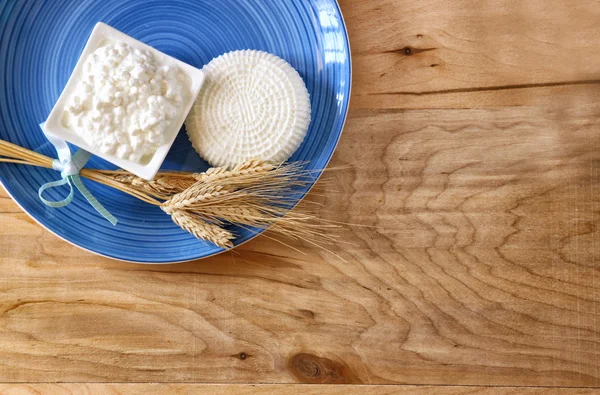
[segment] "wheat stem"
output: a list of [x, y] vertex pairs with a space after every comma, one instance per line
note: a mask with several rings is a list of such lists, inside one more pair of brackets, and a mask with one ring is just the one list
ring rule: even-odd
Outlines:
[[[232, 248], [234, 235], [223, 227], [229, 222], [243, 227], [268, 228], [283, 236], [296, 240], [300, 239], [324, 248], [322, 244], [334, 245], [339, 242], [338, 237], [329, 233], [340, 227], [337, 223], [321, 220], [311, 211], [288, 211], [296, 202], [299, 195], [295, 188], [308, 186], [319, 172], [304, 170], [305, 163], [298, 162], [275, 165], [258, 159], [239, 164], [232, 169], [213, 168], [204, 173], [174, 172], [159, 172], [154, 180], [147, 181], [122, 170], [101, 170], [84, 168], [79, 172], [82, 176], [135, 197], [147, 203], [159, 206], [182, 228], [200, 239], [206, 240], [224, 248]], [[0, 140], [0, 162], [4, 162], [52, 168], [53, 159], [14, 144]]]

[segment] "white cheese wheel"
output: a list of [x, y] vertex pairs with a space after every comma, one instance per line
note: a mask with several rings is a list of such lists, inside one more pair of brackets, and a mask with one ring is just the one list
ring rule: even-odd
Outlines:
[[303, 140], [309, 127], [311, 110], [309, 93], [302, 79], [296, 70], [284, 60], [274, 55], [262, 51], [244, 50], [227, 53], [214, 59], [203, 68], [206, 78], [202, 89], [193, 107], [186, 120], [186, 128], [191, 142], [197, 152], [212, 165], [232, 167], [239, 163], [252, 159], [258, 159], [280, 162], [287, 160], [298, 148]]

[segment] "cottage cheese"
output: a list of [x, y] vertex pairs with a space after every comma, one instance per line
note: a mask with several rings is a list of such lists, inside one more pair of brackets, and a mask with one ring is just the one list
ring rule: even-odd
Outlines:
[[158, 148], [167, 142], [168, 137], [165, 132], [171, 123], [179, 117], [186, 97], [189, 93], [184, 82], [185, 77], [176, 66], [160, 65], [150, 52], [132, 47], [122, 42], [110, 43], [95, 50], [85, 62], [82, 75], [65, 108], [63, 115], [63, 125], [79, 135], [91, 146], [103, 153], [140, 163], [149, 161]]

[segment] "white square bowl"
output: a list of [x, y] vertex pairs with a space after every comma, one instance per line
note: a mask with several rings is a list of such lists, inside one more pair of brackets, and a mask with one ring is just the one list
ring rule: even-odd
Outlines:
[[[197, 96], [204, 81], [204, 73], [198, 69], [163, 53], [99, 21], [94, 28], [78, 61], [64, 89], [52, 110], [45, 124], [45, 130], [50, 133], [98, 156], [138, 176], [148, 180], [153, 179], [162, 164]], [[187, 80], [191, 82], [189, 89], [191, 94], [183, 99], [182, 110], [178, 118], [173, 120], [170, 126], [165, 132], [167, 134], [166, 143], [159, 147], [149, 162], [145, 164], [138, 163], [100, 152], [95, 148], [87, 144], [83, 138], [62, 124], [62, 116], [69, 98], [73, 93], [83, 73], [84, 64], [89, 55], [104, 44], [117, 41], [121, 41], [137, 49], [150, 51], [159, 65], [177, 66], [181, 72], [188, 76]]]

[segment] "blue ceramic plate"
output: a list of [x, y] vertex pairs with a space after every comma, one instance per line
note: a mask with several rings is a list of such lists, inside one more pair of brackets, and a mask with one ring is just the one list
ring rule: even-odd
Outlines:
[[[304, 143], [290, 160], [309, 161], [308, 169], [322, 169], [327, 165], [341, 134], [348, 108], [351, 84], [351, 68], [348, 38], [338, 4], [334, 0], [99, 0], [0, 0], [0, 138], [53, 157], [55, 153], [37, 126], [45, 120], [66, 83], [95, 24], [101, 21], [172, 56], [199, 68], [215, 57], [231, 50], [256, 49], [271, 52], [287, 60], [303, 77], [311, 94], [312, 122]], [[199, 259], [222, 251], [218, 247], [198, 240], [178, 227], [161, 210], [107, 187], [86, 181], [88, 188], [120, 222], [115, 227], [98, 215], [80, 195], [67, 207], [56, 209], [45, 207], [38, 198], [37, 191], [43, 183], [60, 178], [55, 171], [24, 166], [0, 163], [0, 180], [13, 199], [40, 224], [58, 236], [82, 248], [115, 259], [148, 263], [166, 263]], [[164, 164], [163, 169], [202, 171], [209, 167], [193, 150], [183, 130], [179, 135]], [[238, 245], [254, 237], [257, 233], [236, 228]], [[109, 164], [94, 157], [87, 167], [112, 168]], [[49, 198], [59, 199], [61, 190], [48, 193]]]

